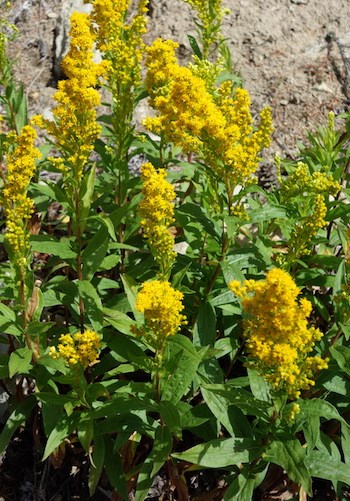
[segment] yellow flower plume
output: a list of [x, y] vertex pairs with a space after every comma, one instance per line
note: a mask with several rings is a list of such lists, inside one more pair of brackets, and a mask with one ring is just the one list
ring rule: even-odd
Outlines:
[[185, 153], [194, 152], [206, 162], [225, 182], [231, 193], [236, 184], [246, 184], [250, 176], [256, 171], [259, 161], [259, 152], [271, 143], [272, 123], [270, 110], [266, 108], [260, 114], [260, 127], [254, 131], [253, 120], [250, 110], [250, 96], [244, 88], [233, 91], [231, 82], [224, 82], [221, 87], [208, 90], [208, 82], [195, 74], [194, 68], [180, 66], [175, 55], [176, 42], [157, 39], [148, 49], [146, 85], [151, 99], [151, 104], [158, 112], [158, 116], [145, 118], [144, 125], [149, 129], [183, 148]]
[[62, 334], [59, 339], [59, 343], [57, 349], [54, 346], [50, 348], [49, 353], [52, 358], [63, 358], [68, 365], [73, 367], [79, 365], [85, 368], [97, 362], [101, 345], [101, 338], [95, 331], [87, 330], [82, 333], [78, 332], [72, 335], [70, 334]]
[[160, 266], [162, 275], [166, 275], [175, 259], [176, 254], [173, 250], [174, 242], [174, 238], [170, 232], [169, 227], [174, 220], [174, 207], [175, 191], [171, 184], [165, 178], [167, 172], [163, 169], [155, 169], [152, 164], [148, 162], [141, 167], [141, 176], [143, 183], [143, 187], [142, 192], [144, 197], [139, 206], [139, 212], [142, 218], [141, 225], [144, 230], [144, 235], [148, 240], [155, 259]]
[[93, 148], [94, 143], [101, 131], [101, 127], [97, 122], [96, 108], [101, 102], [99, 93], [95, 88], [100, 77], [104, 74], [106, 67], [105, 62], [95, 63], [93, 51], [95, 37], [91, 31], [90, 18], [86, 13], [76, 12], [71, 15], [70, 42], [70, 48], [62, 63], [62, 67], [68, 79], [58, 82], [58, 91], [53, 95], [58, 104], [52, 111], [56, 121], [42, 120], [41, 124], [48, 132], [54, 136], [59, 147], [64, 156], [64, 162], [59, 159], [54, 162], [64, 175], [69, 174], [71, 169], [75, 180], [79, 182], [83, 174], [84, 167]]
[[248, 355], [247, 365], [256, 369], [272, 385], [275, 390], [283, 389], [292, 400], [300, 396], [300, 390], [306, 390], [314, 385], [313, 375], [316, 371], [327, 368], [327, 361], [317, 356], [308, 356], [315, 344], [323, 335], [320, 330], [313, 327], [308, 327], [307, 319], [311, 312], [312, 307], [310, 302], [304, 298], [297, 300], [300, 291], [290, 275], [285, 271], [275, 268], [268, 272], [264, 281], [247, 280], [242, 284], [237, 281], [232, 281], [229, 285], [230, 289], [241, 299], [243, 308], [247, 316], [244, 320], [244, 337]]
[[35, 129], [30, 125], [26, 125], [22, 129], [19, 135], [9, 133], [8, 138], [11, 145], [13, 145], [13, 150], [8, 152], [7, 157], [7, 170], [6, 177], [1, 197], [1, 202], [4, 207], [7, 227], [6, 240], [10, 248], [13, 255], [13, 263], [21, 269], [26, 266], [26, 256], [29, 249], [29, 232], [27, 228], [28, 221], [33, 213], [33, 202], [27, 195], [30, 181], [34, 174], [36, 169], [35, 162], [41, 155], [38, 149], [34, 147], [34, 142], [37, 137]]
[[186, 317], [181, 313], [184, 308], [182, 303], [183, 293], [174, 289], [169, 282], [156, 280], [143, 283], [136, 298], [136, 309], [144, 314], [146, 325], [158, 340], [163, 340], [169, 336], [175, 335], [179, 331], [181, 324], [185, 323]]

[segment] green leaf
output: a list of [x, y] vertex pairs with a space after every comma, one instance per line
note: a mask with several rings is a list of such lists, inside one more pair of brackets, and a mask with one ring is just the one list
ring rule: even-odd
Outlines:
[[90, 448], [93, 437], [94, 429], [94, 425], [93, 416], [87, 415], [80, 419], [78, 427], [78, 438], [85, 451], [89, 453]]
[[[155, 437], [151, 455], [152, 459], [155, 463], [163, 463], [167, 460], [170, 453], [173, 445], [171, 432], [167, 426], [159, 426], [155, 432]], [[152, 472], [154, 476], [157, 473], [158, 469], [154, 468]]]
[[298, 429], [302, 429], [303, 424], [313, 417], [322, 417], [328, 420], [335, 419], [339, 421], [344, 425], [348, 426], [348, 424], [345, 420], [339, 413], [337, 409], [330, 403], [321, 399], [314, 398], [311, 400], [301, 400], [299, 404], [300, 406], [300, 413], [296, 415], [295, 422], [296, 426], [297, 424]]
[[263, 377], [258, 374], [257, 371], [251, 369], [247, 369], [250, 386], [253, 396], [258, 399], [267, 402], [271, 402], [270, 388], [267, 382], [263, 378]]
[[99, 267], [106, 255], [108, 248], [108, 233], [105, 227], [102, 226], [95, 234], [86, 247], [83, 252], [83, 279], [90, 281]]
[[305, 440], [307, 444], [307, 446], [309, 450], [313, 450], [318, 442], [320, 434], [320, 418], [317, 416], [310, 416], [308, 420], [304, 423], [303, 429], [305, 436]]
[[53, 371], [58, 371], [64, 374], [68, 370], [65, 364], [65, 361], [61, 358], [57, 359], [53, 359], [52, 357], [47, 354], [42, 356], [37, 360], [37, 364], [42, 365], [48, 369], [52, 369]]
[[311, 476], [332, 481], [333, 482], [342, 482], [350, 486], [350, 471], [349, 466], [326, 453], [314, 450], [309, 453], [305, 459], [305, 463]]
[[99, 295], [96, 290], [90, 282], [86, 280], [78, 280], [76, 283], [79, 293], [82, 298], [84, 303], [85, 311], [93, 327], [96, 332], [101, 332], [103, 327], [103, 318], [102, 303]]
[[256, 479], [255, 479], [254, 475], [250, 474], [248, 469], [244, 468], [240, 472], [238, 476], [237, 475], [231, 484], [230, 484], [225, 492], [223, 500], [226, 501], [234, 501], [253, 500], [253, 493], [255, 486]]
[[[63, 408], [63, 406], [67, 403], [73, 403], [77, 402], [77, 397], [76, 397], [69, 395], [59, 394], [47, 392], [39, 392], [35, 394], [37, 399], [41, 402], [42, 402], [49, 406], [58, 406]], [[55, 409], [55, 412], [57, 412], [57, 409]]]
[[288, 216], [286, 208], [281, 206], [271, 207], [273, 206], [263, 206], [249, 212], [250, 223], [252, 224], [264, 221], [269, 221], [276, 218], [281, 219], [287, 219]]
[[159, 412], [161, 417], [164, 422], [168, 427], [173, 434], [179, 438], [181, 438], [182, 431], [181, 424], [180, 413], [178, 409], [172, 402], [163, 400], [159, 404]]
[[0, 435], [0, 455], [4, 452], [11, 439], [13, 435], [16, 431], [25, 421], [29, 416], [32, 410], [36, 404], [36, 400], [34, 396], [29, 396], [22, 402], [18, 405], [8, 418]]
[[[153, 477], [151, 475], [154, 465], [153, 461], [151, 459], [147, 458], [141, 467], [140, 472], [138, 476], [138, 481], [134, 498], [134, 501], [144, 501], [146, 498], [153, 481]], [[160, 469], [162, 465], [160, 465], [159, 468]]]
[[233, 405], [239, 408], [245, 414], [255, 416], [261, 418], [262, 420], [269, 421], [269, 415], [270, 403], [257, 399], [249, 392], [240, 388], [236, 388], [227, 384], [208, 384], [204, 381], [201, 385], [202, 389], [212, 392], [217, 395], [220, 395], [226, 402], [226, 406]]
[[203, 59], [203, 55], [196, 40], [193, 36], [189, 35], [187, 35], [189, 42], [194, 54], [200, 59]]
[[55, 325], [55, 322], [47, 322], [43, 323], [38, 320], [34, 320], [28, 325], [27, 330], [28, 335], [34, 338], [39, 337], [49, 330], [53, 326]]
[[333, 296], [341, 292], [342, 286], [342, 285], [346, 283], [346, 265], [345, 260], [342, 260], [339, 266], [334, 280], [333, 287]]
[[330, 348], [330, 352], [333, 357], [336, 361], [341, 369], [349, 376], [350, 374], [350, 348], [346, 346], [336, 346]]
[[341, 436], [341, 443], [344, 456], [344, 460], [345, 462], [349, 467], [350, 463], [350, 427], [342, 425]]
[[80, 218], [79, 225], [80, 233], [83, 234], [86, 226], [87, 218], [89, 214], [93, 196], [95, 184], [96, 165], [94, 163], [89, 172], [86, 173], [83, 178], [80, 186], [79, 195], [79, 200]]
[[79, 415], [74, 413], [69, 416], [65, 415], [58, 421], [55, 427], [51, 432], [47, 440], [46, 446], [44, 452], [42, 460], [43, 461], [48, 458], [53, 451], [62, 444], [65, 439], [74, 431], [79, 420]]
[[178, 453], [173, 453], [172, 457], [203, 467], [212, 468], [221, 468], [242, 463], [250, 463], [254, 460], [260, 457], [263, 452], [262, 448], [258, 446], [255, 440], [248, 438], [221, 438], [197, 445], [184, 452]]
[[[171, 401], [175, 405], [180, 401], [183, 396], [188, 390], [196, 374], [200, 361], [200, 359], [195, 349], [189, 339], [181, 335], [177, 335], [170, 338], [168, 342], [167, 348], [170, 352], [170, 362], [169, 369], [162, 382], [162, 395], [161, 400]], [[177, 358], [177, 366], [175, 369], [171, 364], [171, 359], [177, 354], [182, 355]], [[168, 370], [165, 365], [165, 370]]]
[[124, 334], [130, 334], [132, 325], [135, 325], [135, 321], [131, 319], [128, 315], [117, 310], [113, 310], [105, 308], [103, 309], [104, 317], [105, 321], [113, 327], [118, 331]]
[[16, 336], [22, 335], [22, 328], [17, 324], [18, 318], [13, 310], [6, 305], [0, 302], [0, 328], [3, 333], [10, 334]]
[[224, 261], [220, 263], [221, 268], [224, 278], [225, 282], [227, 285], [233, 280], [237, 280], [244, 281], [245, 278], [244, 275], [239, 267], [231, 262], [231, 256], [227, 257]]
[[28, 372], [32, 366], [31, 362], [33, 353], [33, 351], [26, 348], [20, 348], [15, 351], [11, 353], [9, 360], [9, 377], [12, 378], [16, 374], [20, 374], [22, 375]]
[[147, 370], [151, 370], [153, 367], [153, 361], [147, 356], [139, 345], [136, 340], [131, 337], [121, 334], [116, 334], [107, 339], [108, 347], [121, 357], [126, 361], [131, 362], [143, 369]]
[[193, 334], [193, 342], [194, 346], [201, 346], [214, 345], [215, 340], [216, 336], [216, 317], [215, 310], [211, 304], [207, 301], [203, 300], [200, 305], [196, 322]]
[[306, 492], [311, 496], [312, 486], [311, 477], [305, 464], [306, 450], [297, 439], [291, 438], [289, 435], [284, 437], [281, 440], [275, 439], [271, 442], [264, 456], [264, 459], [280, 466], [285, 469], [289, 478], [298, 484], [301, 484]]
[[54, 255], [59, 257], [64, 260], [65, 259], [76, 259], [77, 255], [73, 247], [74, 239], [72, 238], [62, 237], [59, 241], [54, 237], [47, 235], [31, 235], [30, 242], [32, 251], [37, 252], [44, 254]]
[[176, 218], [180, 223], [182, 227], [186, 228], [189, 222], [193, 221], [193, 222], [197, 223], [199, 222], [207, 233], [219, 241], [220, 239], [220, 232], [215, 226], [211, 218], [207, 216], [204, 209], [198, 205], [191, 203], [183, 203], [180, 207], [176, 212]]
[[100, 478], [104, 464], [105, 458], [105, 446], [104, 437], [95, 437], [94, 441], [94, 445], [92, 457], [92, 461], [89, 472], [89, 478], [88, 482], [90, 497], [94, 494]]
[[127, 483], [126, 482], [123, 466], [119, 453], [113, 451], [115, 442], [109, 437], [105, 435], [105, 443], [106, 447], [105, 454], [105, 469], [109, 480], [113, 488], [122, 496], [124, 500], [128, 499]]
[[[97, 270], [98, 271], [108, 271], [115, 267], [119, 262], [120, 264], [121, 259], [120, 255], [115, 254], [111, 254], [106, 256], [100, 264]], [[119, 288], [119, 286], [120, 285], [115, 282], [118, 286], [114, 288]], [[108, 280], [110, 279], [106, 279], [104, 280]]]
[[136, 282], [130, 277], [126, 275], [121, 275], [121, 278], [123, 283], [124, 289], [128, 299], [130, 307], [132, 311], [137, 322], [142, 322], [143, 320], [143, 315], [137, 310], [136, 309], [135, 304], [137, 292]]
[[236, 300], [235, 296], [231, 291], [227, 290], [226, 291], [220, 294], [216, 295], [212, 298], [210, 300], [210, 304], [214, 307], [229, 304]]
[[156, 430], [155, 437], [151, 454], [145, 461], [141, 468], [136, 489], [134, 501], [144, 501], [152, 484], [154, 477], [167, 460], [172, 448], [172, 436], [168, 426], [159, 426]]
[[[206, 390], [205, 387], [201, 387], [202, 396], [209, 408], [216, 418], [226, 429], [232, 437], [239, 436], [243, 437], [246, 436], [252, 436], [253, 432], [245, 416], [242, 414], [239, 421], [232, 420], [232, 417], [238, 417], [232, 413], [233, 407], [229, 405], [226, 397], [219, 394], [214, 391]], [[242, 423], [245, 429], [241, 428]]]
[[103, 223], [109, 234], [112, 240], [116, 242], [118, 241], [115, 231], [115, 227], [113, 223], [109, 217], [105, 214], [101, 213], [101, 214], [90, 216], [89, 220], [94, 219], [99, 221]]
[[7, 320], [14, 323], [16, 322], [16, 315], [14, 311], [6, 305], [2, 303], [0, 303], [0, 312], [3, 317]]

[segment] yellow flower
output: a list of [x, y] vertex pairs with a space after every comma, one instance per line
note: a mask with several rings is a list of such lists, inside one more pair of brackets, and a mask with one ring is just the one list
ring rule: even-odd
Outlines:
[[106, 77], [112, 86], [128, 86], [132, 85], [136, 86], [141, 83], [141, 70], [140, 65], [143, 55], [144, 45], [142, 41], [142, 37], [146, 30], [147, 19], [145, 15], [147, 11], [148, 0], [139, 0], [136, 13], [129, 23], [126, 23], [126, 19], [130, 5], [130, 0], [92, 0], [93, 9], [91, 15], [97, 37], [97, 45], [98, 49], [105, 53], [105, 57], [109, 62]]
[[317, 356], [308, 356], [315, 344], [323, 335], [319, 330], [313, 327], [308, 327], [307, 321], [312, 309], [311, 303], [306, 299], [296, 300], [300, 292], [290, 275], [283, 270], [275, 268], [268, 272], [264, 281], [247, 280], [242, 285], [237, 281], [232, 281], [229, 285], [230, 289], [242, 300], [242, 305], [247, 316], [244, 321], [244, 334], [248, 356], [247, 365], [254, 367], [267, 381], [271, 383], [275, 390], [284, 389], [291, 399], [299, 398], [301, 389], [305, 390], [314, 385], [313, 376], [316, 371], [327, 367], [327, 361]]
[[97, 363], [99, 352], [101, 345], [101, 338], [95, 331], [87, 330], [82, 333], [78, 332], [72, 335], [70, 334], [62, 334], [59, 339], [59, 343], [57, 349], [54, 347], [49, 348], [49, 355], [54, 358], [63, 358], [69, 366], [75, 366], [79, 365], [85, 368], [92, 364]]
[[93, 148], [94, 143], [101, 131], [101, 127], [97, 122], [96, 108], [100, 103], [100, 94], [95, 88], [100, 77], [104, 74], [106, 67], [105, 63], [95, 63], [93, 51], [95, 37], [91, 30], [89, 15], [84, 13], [76, 12], [71, 15], [70, 42], [70, 48], [62, 63], [63, 70], [68, 78], [58, 83], [58, 91], [53, 95], [58, 104], [53, 111], [55, 122], [51, 122], [47, 120], [42, 120], [42, 124], [46, 127], [47, 131], [54, 136], [59, 147], [64, 156], [65, 162], [70, 169], [59, 160], [58, 165], [64, 175], [68, 175], [71, 169], [75, 180], [79, 182], [83, 174], [84, 167]]
[[133, 7], [134, 15], [129, 15], [131, 0], [91, 0], [93, 6], [91, 17], [97, 41], [97, 48], [102, 52], [106, 65], [106, 75], [107, 87], [111, 94], [111, 104], [113, 112], [112, 116], [115, 145], [115, 151], [114, 155], [118, 158], [124, 158], [129, 145], [128, 139], [133, 127], [132, 121], [133, 113], [137, 100], [137, 92], [142, 82], [141, 71], [141, 63], [144, 52], [144, 45], [142, 38], [146, 30], [147, 18], [146, 13], [149, 0], [138, 0]]
[[177, 43], [157, 39], [148, 49], [146, 83], [151, 100], [151, 104], [158, 112], [157, 117], [149, 117], [144, 120], [144, 125], [167, 140], [181, 146], [185, 153], [194, 152], [206, 162], [225, 182], [232, 194], [235, 184], [245, 184], [258, 167], [259, 159], [258, 155], [261, 149], [270, 145], [270, 136], [272, 132], [272, 123], [270, 109], [264, 109], [260, 114], [260, 127], [255, 131], [253, 127], [253, 120], [250, 110], [250, 96], [244, 88], [233, 91], [231, 82], [225, 82], [217, 89], [208, 90], [208, 81], [200, 77], [194, 67], [180, 67], [174, 53]]
[[181, 326], [185, 321], [185, 317], [181, 312], [184, 308], [182, 303], [183, 293], [172, 288], [169, 282], [157, 280], [143, 283], [136, 298], [136, 306], [137, 310], [144, 314], [146, 325], [159, 340], [165, 339], [168, 336], [175, 335], [179, 330]]
[[166, 274], [175, 260], [176, 254], [173, 250], [174, 243], [174, 239], [168, 228], [174, 220], [174, 208], [173, 201], [175, 198], [175, 192], [171, 184], [165, 179], [166, 173], [164, 169], [156, 170], [151, 163], [145, 163], [141, 169], [141, 175], [143, 182], [143, 187], [142, 192], [144, 197], [139, 206], [139, 212], [142, 218], [141, 224], [144, 230], [144, 235], [148, 240], [155, 259], [159, 264], [164, 275]]
[[290, 262], [302, 255], [309, 254], [310, 250], [308, 247], [313, 238], [317, 235], [318, 231], [326, 225], [326, 220], [327, 210], [326, 201], [330, 195], [334, 196], [340, 191], [341, 187], [339, 183], [333, 179], [332, 175], [325, 172], [316, 171], [310, 174], [308, 165], [298, 161], [296, 168], [280, 186], [280, 194], [282, 203], [286, 203], [290, 202], [295, 203], [295, 199], [299, 198], [299, 210], [308, 215], [302, 215], [294, 225], [288, 245], [289, 249], [288, 254], [279, 257], [280, 262], [286, 260]]
[[12, 145], [7, 155], [7, 168], [6, 177], [1, 197], [1, 203], [4, 207], [7, 227], [6, 238], [8, 244], [14, 256], [13, 263], [20, 267], [25, 266], [26, 262], [26, 257], [29, 247], [29, 232], [27, 229], [27, 224], [33, 212], [33, 202], [27, 195], [30, 181], [34, 174], [36, 169], [35, 162], [41, 156], [39, 150], [34, 147], [34, 142], [37, 136], [36, 132], [31, 125], [26, 125], [22, 129], [19, 135], [12, 134], [8, 139]]

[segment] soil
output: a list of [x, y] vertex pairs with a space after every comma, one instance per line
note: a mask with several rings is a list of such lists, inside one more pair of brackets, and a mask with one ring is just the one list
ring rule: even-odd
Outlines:
[[[350, 104], [350, 0], [224, 0], [223, 5], [232, 11], [224, 22], [223, 31], [230, 47], [237, 72], [242, 76], [245, 86], [250, 92], [255, 113], [265, 106], [272, 106], [275, 126], [274, 141], [267, 155], [269, 163], [275, 153], [288, 158], [295, 158], [297, 154], [297, 142], [306, 140], [306, 133], [325, 123], [328, 111], [343, 112]], [[12, 57], [16, 60], [15, 69], [16, 77], [24, 83], [29, 102], [29, 115], [50, 111], [53, 105], [52, 96], [55, 91], [55, 37], [63, 4], [69, 0], [13, 0], [11, 10], [5, 15], [19, 28], [19, 37], [11, 46]], [[0, 500], [13, 501], [17, 499], [23, 501], [46, 499], [54, 501], [73, 499], [83, 500], [88, 499], [86, 480], [87, 462], [85, 456], [71, 458], [69, 471], [58, 471], [41, 463], [33, 452], [34, 446], [28, 433], [24, 429], [19, 431], [5, 455], [0, 460]], [[196, 35], [190, 9], [182, 0], [151, 0], [148, 41], [160, 36], [177, 40], [181, 44], [179, 53], [183, 60], [189, 60], [190, 50], [187, 34]], [[198, 476], [189, 480], [196, 485], [195, 496], [217, 487], [210, 475], [203, 479]], [[287, 486], [279, 496], [268, 490], [260, 493], [259, 499], [287, 499], [291, 491]], [[317, 499], [330, 499], [336, 499], [329, 485], [318, 489]], [[164, 499], [159, 492], [163, 481], [161, 476], [157, 478], [149, 499]], [[102, 483], [93, 499], [112, 499], [108, 490]], [[5, 1], [0, 0], [0, 13], [5, 11]]]

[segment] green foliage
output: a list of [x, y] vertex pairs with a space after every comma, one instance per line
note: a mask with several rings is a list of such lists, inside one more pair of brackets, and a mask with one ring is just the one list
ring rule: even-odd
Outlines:
[[[302, 493], [312, 494], [313, 478], [329, 479], [340, 497], [344, 485], [350, 484], [349, 376], [350, 372], [349, 196], [348, 179], [350, 116], [344, 113], [336, 124], [332, 114], [326, 126], [308, 135], [308, 147], [300, 146], [300, 162], [279, 160], [280, 185], [265, 191], [251, 179], [230, 193], [230, 185], [199, 154], [183, 153], [179, 144], [167, 143], [165, 137], [149, 136], [131, 123], [135, 105], [148, 94], [137, 79], [124, 88], [116, 77], [118, 67], [113, 68], [114, 79], [105, 85], [116, 100], [99, 119], [103, 130], [85, 160], [79, 180], [66, 160], [72, 153], [53, 137], [56, 154], [65, 159], [68, 171], [55, 183], [39, 177], [41, 167], [57, 172], [58, 163], [47, 157], [38, 164], [39, 174], [33, 181], [29, 192], [42, 216], [41, 224], [30, 228], [30, 258], [22, 282], [16, 279], [10, 254], [0, 265], [1, 296], [0, 313], [0, 385], [9, 393], [9, 415], [0, 434], [0, 454], [7, 448], [15, 433], [25, 424], [43, 440], [35, 442], [42, 460], [63, 456], [66, 448], [84, 450], [89, 463], [89, 490], [92, 497], [104, 472], [119, 498], [127, 500], [131, 490], [138, 501], [146, 498], [156, 473], [163, 471], [170, 488], [189, 494], [183, 473], [212, 467], [223, 481], [222, 500], [250, 500], [273, 464], [282, 468]], [[262, 280], [270, 269], [278, 267], [288, 271], [313, 308], [310, 322], [324, 334], [313, 346], [314, 354], [327, 360], [328, 368], [309, 375], [315, 384], [303, 388], [296, 403], [289, 399], [282, 382], [277, 389], [268, 383], [266, 375], [255, 371], [247, 348], [249, 323], [242, 301], [227, 287], [233, 281]], [[156, 250], [148, 246], [139, 212], [143, 185], [139, 175], [129, 169], [130, 160], [140, 154], [157, 168], [167, 169], [166, 181], [176, 189], [175, 216], [171, 230], [177, 255], [169, 274], [170, 292], [179, 293], [174, 303], [152, 298], [152, 307], [140, 308], [140, 285], [159, 280]], [[217, 101], [221, 83], [230, 81], [238, 87], [240, 78], [232, 72], [232, 59], [220, 34], [220, 21], [213, 10], [198, 10], [203, 24], [197, 24], [200, 38], [188, 37], [197, 62], [208, 63], [207, 56], [221, 56], [212, 93]], [[7, 127], [17, 135], [27, 121], [24, 89], [13, 82], [5, 51], [0, 52], [0, 83]], [[180, 319], [174, 332], [165, 331], [169, 318]], [[5, 161], [6, 133], [1, 134], [1, 160]], [[128, 106], [122, 118], [115, 113], [122, 108], [123, 91]], [[104, 55], [112, 65], [118, 63], [110, 51]], [[185, 306], [176, 313], [177, 303]]]

